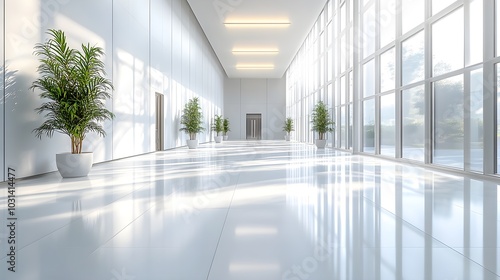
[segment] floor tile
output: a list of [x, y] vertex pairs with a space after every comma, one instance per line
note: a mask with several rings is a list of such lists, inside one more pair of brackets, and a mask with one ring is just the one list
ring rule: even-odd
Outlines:
[[[355, 155], [330, 149], [318, 150], [312, 145], [281, 141], [230, 141], [219, 144], [208, 143], [195, 150], [180, 148], [95, 165], [87, 178], [63, 179], [56, 173], [19, 180], [16, 229], [16, 273], [7, 272], [7, 241], [10, 234], [5, 226], [0, 227], [0, 279], [44, 280], [133, 279], [211, 280], [256, 279], [322, 280], [451, 279], [500, 279], [500, 225], [499, 188], [496, 182], [480, 180], [367, 156]], [[6, 189], [2, 188], [0, 199], [1, 220], [6, 221]]]

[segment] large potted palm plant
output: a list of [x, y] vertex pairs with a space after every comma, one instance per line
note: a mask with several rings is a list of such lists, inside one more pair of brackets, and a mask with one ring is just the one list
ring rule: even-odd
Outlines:
[[101, 59], [104, 53], [102, 48], [94, 46], [82, 44], [81, 50], [73, 49], [68, 46], [64, 31], [51, 29], [47, 33], [50, 37], [46, 42], [37, 44], [34, 49], [34, 54], [39, 57], [40, 64], [37, 70], [40, 76], [32, 84], [31, 89], [39, 92], [39, 96], [45, 101], [41, 106], [35, 109], [37, 113], [45, 115], [45, 121], [37, 128], [33, 130], [39, 139], [44, 134], [49, 137], [53, 136], [55, 131], [69, 136], [71, 140], [71, 153], [56, 154], [56, 165], [62, 177], [78, 177], [87, 176], [93, 163], [93, 154], [89, 152], [83, 152], [83, 141], [88, 133], [93, 132], [103, 137], [107, 134], [100, 123], [114, 117], [113, 113], [106, 109], [105, 100], [111, 97], [109, 92], [113, 89], [112, 82], [106, 78], [105, 67]]
[[215, 115], [214, 118], [212, 125], [212, 131], [216, 132], [215, 138], [215, 142], [217, 143], [221, 143], [223, 138], [223, 135], [220, 135], [223, 133], [224, 129], [223, 123], [224, 121], [221, 115]]
[[196, 149], [198, 145], [198, 141], [196, 138], [197, 134], [205, 130], [206, 129], [202, 126], [203, 122], [203, 116], [201, 107], [199, 104], [199, 99], [196, 97], [191, 99], [185, 104], [185, 108], [183, 110], [183, 114], [181, 117], [181, 124], [183, 127], [179, 130], [184, 131], [188, 134], [190, 139], [186, 141], [189, 149]]
[[228, 140], [228, 134], [227, 134], [230, 130], [230, 123], [228, 118], [225, 118], [223, 121], [223, 140], [226, 141]]
[[286, 132], [285, 139], [286, 141], [290, 141], [290, 134], [293, 130], [294, 132], [294, 126], [293, 119], [291, 117], [287, 117], [284, 123], [283, 130], [284, 131]]
[[312, 113], [312, 121], [311, 119], [312, 127], [312, 131], [318, 132], [318, 139], [315, 141], [317, 148], [322, 149], [326, 148], [326, 134], [333, 131], [333, 127], [332, 127], [335, 123], [331, 120], [329, 112], [327, 106], [323, 101], [319, 101], [315, 106]]

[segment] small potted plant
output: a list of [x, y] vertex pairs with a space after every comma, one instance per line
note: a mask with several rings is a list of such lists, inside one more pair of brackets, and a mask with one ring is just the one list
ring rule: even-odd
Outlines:
[[226, 141], [228, 140], [228, 136], [227, 134], [230, 130], [230, 123], [228, 118], [225, 118], [223, 121], [223, 140]]
[[223, 133], [224, 129], [223, 122], [224, 122], [222, 116], [220, 115], [215, 115], [212, 125], [212, 131], [216, 132], [215, 138], [215, 142], [217, 143], [221, 143], [223, 138], [223, 135], [220, 133]]
[[286, 141], [290, 141], [290, 134], [293, 130], [294, 132], [294, 126], [293, 119], [291, 117], [287, 117], [284, 123], [283, 131], [287, 132], [286, 133], [285, 138]]
[[100, 57], [104, 55], [103, 48], [82, 44], [81, 50], [73, 49], [68, 46], [64, 31], [51, 29], [46, 33], [51, 37], [44, 43], [40, 43], [35, 46], [34, 54], [39, 57], [40, 64], [36, 70], [40, 75], [32, 84], [31, 89], [40, 91], [39, 95], [44, 101], [41, 106], [35, 109], [38, 114], [45, 114], [46, 120], [37, 128], [33, 131], [39, 139], [44, 134], [52, 138], [54, 131], [68, 135], [71, 140], [71, 153], [56, 154], [56, 164], [62, 178], [87, 176], [93, 164], [93, 152], [83, 152], [83, 141], [88, 133], [93, 132], [103, 137], [107, 134], [102, 127], [101, 122], [112, 119], [115, 115], [105, 108], [105, 100], [111, 97], [110, 92], [113, 88], [112, 82], [106, 78], [105, 67]]
[[198, 145], [198, 141], [196, 138], [197, 134], [205, 130], [206, 129], [202, 126], [203, 122], [203, 116], [201, 107], [199, 104], [199, 99], [196, 97], [189, 100], [185, 105], [183, 110], [183, 114], [181, 117], [181, 125], [184, 125], [179, 131], [185, 131], [189, 136], [189, 140], [187, 140], [187, 144], [190, 149], [196, 149]]
[[312, 113], [312, 121], [311, 119], [312, 127], [312, 131], [318, 132], [318, 139], [315, 141], [317, 148], [322, 149], [326, 148], [326, 133], [334, 131], [332, 126], [335, 124], [331, 119], [328, 110], [327, 105], [323, 101], [319, 101], [315, 106]]

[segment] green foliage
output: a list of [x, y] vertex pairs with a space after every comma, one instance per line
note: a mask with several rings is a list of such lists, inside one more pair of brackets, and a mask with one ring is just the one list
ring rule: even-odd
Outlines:
[[181, 117], [181, 123], [184, 127], [179, 130], [184, 131], [190, 136], [190, 140], [196, 140], [196, 134], [201, 132], [206, 129], [202, 126], [203, 120], [203, 116], [201, 107], [199, 104], [199, 100], [197, 97], [191, 99], [185, 104], [185, 108], [183, 110], [183, 114]]
[[46, 120], [41, 126], [33, 130], [40, 139], [43, 133], [52, 138], [54, 132], [66, 134], [71, 138], [72, 153], [81, 153], [83, 141], [87, 133], [94, 132], [102, 136], [106, 134], [100, 123], [114, 117], [113, 113], [106, 109], [104, 101], [111, 97], [109, 91], [113, 89], [112, 82], [105, 77], [104, 63], [100, 60], [104, 53], [102, 48], [82, 44], [81, 51], [69, 47], [63, 31], [50, 29], [47, 33], [51, 38], [44, 43], [37, 44], [34, 49], [34, 54], [39, 57], [40, 64], [37, 70], [41, 76], [32, 83], [31, 90], [40, 90], [40, 97], [49, 100], [34, 110], [40, 114], [45, 113]]
[[223, 126], [224, 121], [221, 115], [215, 115], [213, 122], [212, 127], [211, 129], [217, 133], [217, 136], [219, 136], [219, 132], [220, 133], [224, 131], [224, 124]]
[[291, 133], [289, 132], [294, 131], [294, 123], [292, 118], [288, 117], [288, 119], [287, 117], [284, 123], [283, 131], [288, 132], [286, 133]]
[[228, 118], [225, 118], [223, 121], [223, 134], [225, 137], [230, 130], [230, 123]]
[[315, 131], [319, 133], [319, 139], [321, 140], [325, 139], [325, 134], [334, 130], [332, 126], [335, 124], [331, 119], [328, 110], [327, 105], [323, 101], [319, 101], [316, 105], [313, 110], [311, 124], [312, 122], [312, 131]]

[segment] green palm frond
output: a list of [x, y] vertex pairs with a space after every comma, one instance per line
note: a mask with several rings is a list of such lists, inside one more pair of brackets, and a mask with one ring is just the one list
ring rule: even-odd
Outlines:
[[325, 134], [334, 130], [332, 126], [336, 123], [331, 120], [327, 105], [323, 101], [319, 101], [314, 108], [312, 114], [312, 121], [311, 119], [312, 127], [312, 131], [318, 132], [320, 141], [321, 140], [325, 139]]
[[114, 90], [111, 81], [105, 77], [105, 66], [101, 59], [104, 54], [103, 50], [97, 46], [82, 45], [82, 51], [68, 47], [64, 31], [51, 29], [47, 32], [50, 38], [44, 43], [40, 43], [35, 46], [34, 54], [39, 57], [40, 64], [37, 69], [40, 77], [32, 83], [31, 90], [39, 90], [40, 97], [49, 100], [34, 110], [40, 114], [44, 114], [45, 122], [39, 127], [33, 130], [38, 138], [45, 135], [52, 138], [54, 131], [68, 135], [72, 141], [72, 153], [81, 153], [83, 141], [87, 133], [93, 132], [105, 137], [105, 132], [100, 123], [114, 117], [113, 113], [106, 109], [104, 100], [111, 97], [110, 91]]
[[224, 132], [224, 120], [222, 116], [220, 115], [215, 115], [214, 119], [213, 120], [211, 129], [217, 133], [218, 136], [220, 132]]
[[190, 140], [196, 140], [196, 134], [201, 132], [206, 129], [202, 126], [203, 120], [203, 115], [201, 107], [199, 103], [199, 99], [197, 97], [191, 99], [185, 104], [185, 108], [183, 110], [183, 114], [181, 117], [181, 125], [184, 125], [179, 131], [185, 131], [190, 136]]
[[230, 123], [228, 118], [225, 118], [223, 121], [223, 134], [226, 135], [227, 135], [227, 134], [230, 130]]
[[291, 133], [289, 132], [294, 131], [294, 123], [292, 118], [291, 117], [287, 117], [284, 123], [283, 130], [284, 131], [288, 133]]

